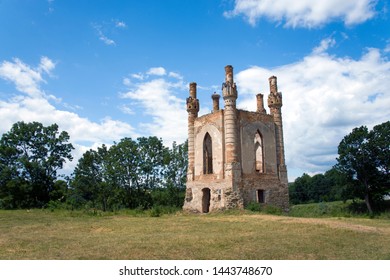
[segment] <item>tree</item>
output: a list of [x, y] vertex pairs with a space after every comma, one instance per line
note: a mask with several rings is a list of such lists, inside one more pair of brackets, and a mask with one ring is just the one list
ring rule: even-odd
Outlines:
[[155, 137], [139, 137], [136, 142], [130, 138], [124, 138], [119, 143], [115, 143], [108, 149], [104, 145], [96, 151], [91, 150], [85, 153], [79, 161], [74, 173], [74, 178], [71, 184], [73, 191], [72, 200], [83, 203], [90, 201], [93, 207], [97, 207], [105, 211], [113, 208], [113, 206], [119, 207], [124, 206], [130, 208], [138, 208], [136, 207], [148, 208], [152, 206], [152, 199], [151, 192], [161, 187], [164, 180], [163, 178], [165, 166], [164, 160], [166, 156], [167, 150], [162, 144], [162, 140]]
[[317, 174], [311, 177], [311, 176], [305, 173], [300, 177], [296, 178], [294, 182], [289, 185], [290, 200], [292, 204], [311, 203], [311, 202], [315, 203], [325, 201], [331, 201], [346, 200], [354, 197], [352, 191], [349, 187], [348, 179], [345, 175], [335, 168], [333, 168], [322, 174]]
[[290, 200], [292, 204], [307, 203], [310, 201], [311, 189], [310, 191], [311, 182], [311, 178], [308, 174], [304, 173], [301, 177], [296, 178], [296, 179], [293, 184], [290, 185], [289, 190], [290, 196]]
[[97, 208], [104, 211], [111, 210], [114, 208], [119, 208], [122, 204], [122, 196], [120, 193], [117, 182], [121, 178], [117, 178], [118, 171], [113, 172], [117, 166], [112, 165], [112, 163], [110, 151], [104, 144], [95, 151], [92, 149], [84, 153], [82, 157], [79, 160], [74, 172], [74, 177], [71, 181], [71, 194], [68, 201], [75, 207], [79, 207], [82, 205], [89, 203], [92, 208]]
[[115, 143], [109, 150], [108, 164], [109, 168], [108, 172], [111, 184], [117, 185], [122, 191], [124, 204], [129, 208], [146, 207], [150, 204], [150, 199], [145, 191], [143, 180], [143, 173], [142, 162], [139, 151], [139, 144], [130, 138], [124, 138], [119, 143]]
[[153, 196], [154, 203], [162, 205], [181, 207], [184, 201], [185, 191], [186, 176], [188, 161], [188, 143], [187, 141], [184, 143], [179, 145], [174, 142], [171, 149], [167, 150], [165, 156], [164, 160], [165, 164], [163, 175], [164, 187], [154, 191], [152, 194]]
[[75, 148], [69, 142], [69, 134], [65, 131], [59, 132], [57, 123], [46, 127], [37, 122], [28, 123], [18, 122], [12, 126], [11, 130], [3, 135], [0, 140], [0, 194], [1, 206], [5, 208], [34, 207], [40, 207], [46, 204], [50, 199], [50, 193], [55, 190], [55, 182], [57, 178], [57, 171], [62, 168], [66, 160], [72, 160], [71, 150]]
[[388, 194], [390, 189], [390, 177], [389, 173], [390, 165], [390, 123], [389, 121], [376, 126], [370, 131], [364, 126], [352, 129], [352, 132], [343, 138], [338, 147], [338, 152], [339, 156], [337, 159], [338, 162], [336, 166], [340, 171], [347, 175], [357, 192], [365, 201], [368, 211], [372, 214], [377, 203], [382, 199], [384, 195]]

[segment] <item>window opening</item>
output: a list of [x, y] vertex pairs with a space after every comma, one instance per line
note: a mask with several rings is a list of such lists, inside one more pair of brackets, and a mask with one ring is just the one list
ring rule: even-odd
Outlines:
[[265, 199], [264, 190], [257, 190], [257, 201], [260, 203], [265, 203]]
[[213, 165], [212, 146], [212, 140], [209, 134], [210, 133], [206, 133], [203, 143], [203, 173], [206, 174], [212, 174], [213, 172], [213, 168], [212, 163]]
[[263, 145], [263, 140], [261, 135], [259, 131], [257, 131], [255, 135], [254, 144], [255, 142], [255, 168], [256, 172], [263, 173], [264, 173], [264, 164]]

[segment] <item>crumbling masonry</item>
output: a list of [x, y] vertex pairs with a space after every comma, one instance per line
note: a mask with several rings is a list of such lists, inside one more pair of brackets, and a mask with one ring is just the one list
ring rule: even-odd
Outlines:
[[277, 87], [277, 78], [273, 76], [269, 78], [270, 90], [268, 100], [269, 114], [265, 111], [262, 94], [256, 95], [257, 111], [253, 112], [236, 109], [237, 91], [236, 85], [233, 80], [233, 67], [229, 65], [225, 67], [225, 81], [222, 85], [222, 91], [224, 103], [224, 109], [219, 108], [220, 95], [212, 94], [213, 106], [213, 111], [209, 114], [198, 117], [199, 105], [196, 83], [191, 83], [187, 100], [188, 124], [188, 165], [186, 194], [183, 209], [187, 211], [207, 213], [211, 211], [235, 208], [242, 208], [252, 202], [261, 204], [278, 206], [286, 211], [289, 204], [287, 170], [285, 163], [282, 118], [281, 110], [282, 104], [282, 96]]

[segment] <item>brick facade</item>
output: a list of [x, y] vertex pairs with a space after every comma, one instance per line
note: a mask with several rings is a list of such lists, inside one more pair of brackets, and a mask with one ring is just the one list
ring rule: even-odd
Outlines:
[[219, 103], [220, 95], [212, 94], [213, 104], [213, 111], [209, 114], [198, 117], [199, 107], [199, 101], [197, 97], [196, 83], [190, 83], [190, 95], [187, 99], [188, 125], [188, 151], [189, 157], [186, 195], [183, 209], [187, 211], [206, 213], [212, 211], [243, 207], [252, 202], [277, 206], [287, 211], [289, 203], [287, 175], [287, 169], [285, 163], [282, 118], [281, 110], [282, 104], [282, 95], [277, 89], [277, 78], [273, 76], [269, 78], [270, 92], [268, 99], [270, 114], [266, 113], [262, 94], [256, 95], [257, 111], [252, 112], [236, 109], [236, 101], [238, 97], [237, 89], [233, 79], [233, 67], [229, 65], [225, 67], [225, 81], [222, 85], [222, 95], [224, 102], [224, 108], [220, 109]]

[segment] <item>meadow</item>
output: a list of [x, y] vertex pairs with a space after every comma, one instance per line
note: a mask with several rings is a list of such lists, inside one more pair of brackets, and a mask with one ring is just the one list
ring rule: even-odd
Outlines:
[[187, 214], [180, 212], [152, 217], [143, 213], [132, 212], [106, 213], [87, 213], [80, 211], [57, 210], [53, 211], [37, 209], [31, 210], [0, 210], [0, 259], [50, 259], [87, 259], [91, 260], [102, 259], [136, 259], [147, 260], [158, 259], [171, 260], [260, 259], [278, 260], [297, 259], [309, 260], [316, 259], [390, 259], [390, 218], [375, 218], [337, 217], [315, 218], [295, 217], [251, 212], [246, 210], [212, 214]]

